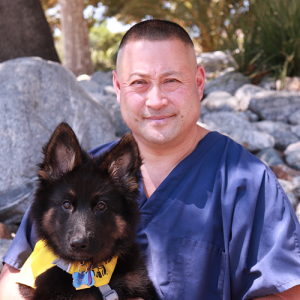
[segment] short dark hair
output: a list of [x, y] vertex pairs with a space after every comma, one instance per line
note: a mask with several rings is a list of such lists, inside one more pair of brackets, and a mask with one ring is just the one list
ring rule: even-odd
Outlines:
[[131, 41], [141, 40], [160, 41], [171, 39], [179, 39], [184, 43], [189, 45], [194, 46], [192, 41], [190, 37], [186, 31], [179, 25], [173, 22], [165, 20], [157, 19], [150, 19], [152, 20], [147, 20], [136, 24], [128, 30], [122, 39], [119, 47], [119, 51], [126, 44]]

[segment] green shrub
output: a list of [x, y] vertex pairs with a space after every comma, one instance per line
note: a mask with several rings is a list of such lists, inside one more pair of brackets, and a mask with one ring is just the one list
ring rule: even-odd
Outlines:
[[279, 78], [284, 80], [286, 76], [300, 76], [300, 0], [271, 0], [255, 1], [253, 0], [249, 2], [249, 11], [241, 18], [246, 18], [247, 22], [241, 22], [244, 35], [243, 47], [240, 52], [236, 57], [242, 71], [247, 74], [253, 77], [270, 73]]
[[95, 25], [90, 28], [89, 36], [91, 57], [95, 70], [95, 71], [99, 70], [106, 71], [114, 69], [116, 61], [118, 48], [119, 44], [124, 33], [113, 33], [108, 30], [106, 26], [107, 22], [103, 21], [100, 25]]

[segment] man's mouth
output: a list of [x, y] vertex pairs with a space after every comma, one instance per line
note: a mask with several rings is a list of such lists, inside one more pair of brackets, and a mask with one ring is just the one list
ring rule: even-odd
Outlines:
[[159, 122], [157, 123], [165, 121], [173, 117], [175, 115], [171, 114], [169, 115], [159, 115], [155, 116], [157, 115], [149, 116], [145, 117], [145, 119], [150, 121], [157, 122]]

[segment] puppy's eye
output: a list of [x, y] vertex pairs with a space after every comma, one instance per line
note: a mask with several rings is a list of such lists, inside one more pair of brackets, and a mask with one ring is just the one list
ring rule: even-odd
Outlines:
[[72, 205], [70, 201], [64, 201], [62, 205], [62, 207], [66, 210], [70, 210], [72, 207]]
[[104, 212], [105, 211], [107, 207], [105, 203], [101, 201], [97, 203], [96, 210], [100, 212]]

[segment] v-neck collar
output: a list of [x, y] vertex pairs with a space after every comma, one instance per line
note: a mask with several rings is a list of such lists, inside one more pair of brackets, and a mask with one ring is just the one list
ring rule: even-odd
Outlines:
[[155, 215], [165, 203], [180, 184], [182, 180], [189, 172], [195, 164], [214, 144], [220, 140], [223, 136], [217, 132], [209, 132], [204, 138], [200, 140], [197, 146], [194, 151], [181, 161], [170, 173], [159, 186], [149, 198], [147, 199], [143, 189], [143, 182], [141, 178], [140, 189], [141, 198], [140, 201], [140, 212], [142, 216], [140, 224], [141, 228], [145, 228]]

